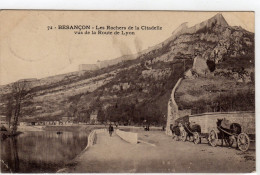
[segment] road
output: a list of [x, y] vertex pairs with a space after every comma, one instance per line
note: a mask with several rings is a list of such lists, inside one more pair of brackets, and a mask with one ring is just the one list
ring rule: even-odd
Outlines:
[[97, 141], [95, 145], [91, 147], [77, 158], [75, 163], [70, 164], [66, 172], [75, 173], [199, 173], [247, 173], [255, 171], [255, 147], [250, 148], [248, 152], [244, 153], [234, 148], [231, 149], [226, 147], [211, 147], [206, 142], [196, 145], [190, 142], [181, 142], [175, 141], [161, 131], [151, 131], [147, 132], [143, 131], [138, 131], [138, 137], [141, 142], [137, 144], [131, 144], [123, 140], [119, 136], [115, 135], [111, 137], [106, 133], [101, 133], [97, 135]]

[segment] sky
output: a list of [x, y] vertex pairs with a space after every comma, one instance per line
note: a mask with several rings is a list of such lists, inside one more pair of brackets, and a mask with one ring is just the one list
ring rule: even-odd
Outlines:
[[[219, 12], [190, 12], [158, 11], [35, 11], [29, 10], [25, 11], [21, 10], [17, 11], [13, 10], [5, 10], [0, 12], [0, 85], [7, 84], [25, 78], [41, 78], [69, 72], [77, 71], [79, 64], [94, 64], [99, 60], [107, 60], [116, 58], [126, 54], [132, 54], [161, 42], [170, 37], [173, 31], [184, 22], [188, 22], [188, 26], [192, 26], [210, 18]], [[89, 25], [94, 28], [107, 25], [120, 27], [139, 26], [161, 26], [163, 30], [142, 30], [134, 31], [135, 35], [122, 36], [98, 35], [78, 35], [74, 34], [74, 30], [58, 30], [58, 25]], [[249, 31], [254, 32], [254, 12], [221, 12], [230, 26], [240, 26]], [[52, 26], [53, 30], [47, 30], [47, 26]]]

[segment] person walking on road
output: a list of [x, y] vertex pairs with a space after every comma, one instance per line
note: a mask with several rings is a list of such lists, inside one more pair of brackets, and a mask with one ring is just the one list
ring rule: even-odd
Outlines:
[[109, 127], [109, 131], [110, 137], [111, 137], [114, 130], [112, 124], [110, 124]]

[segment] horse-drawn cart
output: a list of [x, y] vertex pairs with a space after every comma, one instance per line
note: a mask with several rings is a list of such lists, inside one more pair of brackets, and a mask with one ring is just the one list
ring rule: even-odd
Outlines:
[[176, 122], [181, 123], [183, 130], [180, 126], [181, 134], [181, 140], [186, 141], [188, 137], [191, 142], [193, 136], [194, 143], [200, 143], [203, 138], [207, 139], [207, 140], [211, 146], [217, 146], [220, 139], [222, 142], [222, 146], [224, 141], [231, 147], [235, 141], [238, 148], [242, 151], [247, 151], [250, 145], [250, 141], [255, 141], [255, 112], [237, 112], [228, 112], [208, 113], [193, 115], [182, 117], [177, 119]]
[[192, 123], [194, 124], [187, 122], [185, 124], [184, 122], [183, 129], [184, 127], [183, 136], [183, 141], [186, 141], [186, 139], [190, 139], [188, 140], [195, 143], [193, 144], [197, 144], [201, 142], [200, 133], [201, 135], [201, 130], [199, 125]]
[[185, 142], [187, 140], [188, 140], [197, 144], [201, 142], [200, 133], [201, 133], [201, 129], [199, 125], [194, 123], [190, 123], [189, 120], [189, 116], [185, 116], [185, 117], [180, 118], [176, 120], [180, 128], [180, 130], [181, 140]]

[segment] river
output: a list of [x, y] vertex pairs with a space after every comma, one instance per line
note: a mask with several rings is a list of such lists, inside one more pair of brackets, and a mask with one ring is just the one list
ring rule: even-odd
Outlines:
[[66, 163], [76, 157], [87, 145], [87, 132], [63, 132], [62, 134], [58, 134], [54, 131], [38, 131], [34, 132], [25, 132], [16, 137], [12, 138], [8, 138], [1, 142], [1, 172], [26, 173], [53, 173], [65, 166]]

